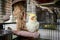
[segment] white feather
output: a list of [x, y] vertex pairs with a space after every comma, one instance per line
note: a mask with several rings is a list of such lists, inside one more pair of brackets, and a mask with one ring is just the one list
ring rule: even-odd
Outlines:
[[38, 28], [39, 30], [39, 23], [37, 22], [28, 22], [27, 24], [26, 22], [26, 26], [28, 30], [28, 31], [33, 32], [35, 32]]
[[[34, 32], [39, 29], [39, 23], [36, 18], [37, 18], [36, 15], [37, 14], [30, 14], [32, 13], [28, 14], [29, 16], [28, 22], [26, 23], [26, 27], [29, 32]], [[34, 20], [31, 20], [31, 19], [34, 15], [34, 19], [33, 17]]]

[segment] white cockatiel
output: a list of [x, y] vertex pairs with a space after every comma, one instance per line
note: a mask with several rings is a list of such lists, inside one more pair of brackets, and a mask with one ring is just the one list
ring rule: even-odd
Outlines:
[[38, 31], [39, 27], [39, 21], [38, 23], [36, 14], [30, 13], [28, 14], [27, 14], [29, 18], [28, 17], [28, 22], [26, 23], [26, 27], [29, 32], [34, 32]]

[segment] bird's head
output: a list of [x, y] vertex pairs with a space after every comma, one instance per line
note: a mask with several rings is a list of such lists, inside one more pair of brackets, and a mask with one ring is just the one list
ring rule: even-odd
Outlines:
[[36, 14], [32, 13], [30, 13], [28, 14], [29, 20], [30, 21], [36, 21], [37, 19], [37, 18]]

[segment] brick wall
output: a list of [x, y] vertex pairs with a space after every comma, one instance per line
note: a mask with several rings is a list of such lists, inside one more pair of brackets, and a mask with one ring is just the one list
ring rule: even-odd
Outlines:
[[[12, 0], [0, 0], [0, 16], [3, 14], [2, 18], [4, 22], [5, 21], [8, 20], [10, 15], [11, 13], [12, 15]], [[0, 18], [1, 20], [1, 16]]]
[[2, 4], [1, 0], [0, 0], [0, 15], [2, 10], [1, 9], [2, 8], [1, 5]]
[[0, 23], [4, 22], [3, 21], [3, 17], [2, 12], [3, 14], [2, 7], [2, 1], [0, 0]]
[[5, 3], [5, 8], [4, 6], [5, 10], [5, 11], [7, 15], [12, 13], [12, 0], [6, 0]]

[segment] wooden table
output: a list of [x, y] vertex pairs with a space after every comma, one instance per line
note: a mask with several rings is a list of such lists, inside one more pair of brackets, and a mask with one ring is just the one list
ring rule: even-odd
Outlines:
[[12, 32], [10, 31], [4, 30], [0, 30], [0, 40], [12, 40]]

